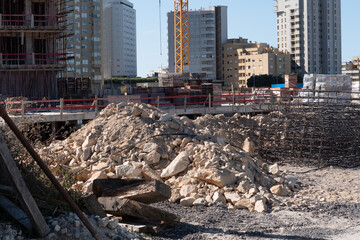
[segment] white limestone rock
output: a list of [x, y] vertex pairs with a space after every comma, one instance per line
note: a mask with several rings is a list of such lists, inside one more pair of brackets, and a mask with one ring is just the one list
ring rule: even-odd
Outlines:
[[164, 169], [163, 170], [161, 176], [163, 178], [167, 178], [175, 175], [186, 170], [186, 169], [190, 163], [189, 158], [189, 154], [187, 151], [183, 151]]

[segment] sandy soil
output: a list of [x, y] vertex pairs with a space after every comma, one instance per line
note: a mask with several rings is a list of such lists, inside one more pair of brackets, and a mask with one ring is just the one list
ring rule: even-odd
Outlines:
[[245, 210], [229, 210], [221, 206], [201, 207], [184, 208], [175, 204], [163, 203], [156, 205], [178, 214], [182, 217], [181, 223], [174, 229], [170, 229], [154, 237], [154, 239], [249, 239], [253, 240], [268, 239], [317, 239], [354, 240], [360, 239], [360, 168], [354, 169], [343, 169], [330, 167], [318, 170], [311, 168], [288, 166], [280, 167], [289, 174], [295, 176], [301, 185], [301, 190], [289, 197], [279, 199], [284, 203], [279, 207], [272, 208], [269, 214], [252, 213]]

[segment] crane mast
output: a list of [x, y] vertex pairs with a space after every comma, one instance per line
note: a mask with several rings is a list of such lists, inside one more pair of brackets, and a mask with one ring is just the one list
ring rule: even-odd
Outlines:
[[184, 66], [189, 66], [189, 9], [188, 0], [174, 0], [174, 33], [175, 55], [175, 73], [184, 73]]

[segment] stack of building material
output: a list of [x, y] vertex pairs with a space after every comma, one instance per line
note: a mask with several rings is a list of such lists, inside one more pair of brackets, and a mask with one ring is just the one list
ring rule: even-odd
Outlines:
[[185, 82], [190, 79], [190, 77], [189, 73], [166, 73], [162, 74], [159, 74], [159, 86], [162, 87], [181, 87], [185, 86]]
[[350, 76], [340, 75], [328, 75], [314, 74], [304, 75], [304, 87], [305, 91], [301, 93], [304, 102], [327, 102], [332, 103], [339, 102], [339, 99], [344, 99], [340, 102], [347, 101], [351, 98], [351, 94], [349, 93], [352, 89], [352, 82]]
[[298, 83], [297, 75], [285, 75], [285, 88], [297, 88], [297, 81]]
[[[360, 81], [353, 81], [352, 84], [352, 97], [355, 98], [360, 99]], [[360, 103], [360, 100], [354, 100], [355, 102]]]

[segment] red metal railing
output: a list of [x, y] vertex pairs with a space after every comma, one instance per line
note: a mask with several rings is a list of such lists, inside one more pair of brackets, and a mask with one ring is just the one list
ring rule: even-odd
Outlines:
[[[221, 95], [194, 95], [174, 96], [160, 97], [134, 98], [129, 97], [107, 98], [72, 99], [46, 100], [24, 101], [20, 101], [2, 102], [2, 104], [6, 104], [8, 112], [21, 112], [23, 116], [27, 112], [39, 112], [60, 111], [61, 115], [65, 111], [83, 110], [94, 111], [98, 111], [108, 105], [103, 103], [114, 102], [130, 101], [135, 102], [149, 102], [150, 105], [159, 107], [162, 106], [172, 106], [177, 107], [182, 106], [185, 108], [188, 106], [208, 107], [219, 106], [222, 104], [239, 104], [268, 101], [273, 100], [273, 96], [271, 93], [267, 94], [257, 93], [253, 94], [249, 93], [245, 93], [229, 94], [225, 93]], [[203, 101], [195, 101], [197, 99], [203, 99]], [[180, 101], [173, 101], [182, 99]], [[192, 101], [193, 98], [197, 98], [194, 100]]]

